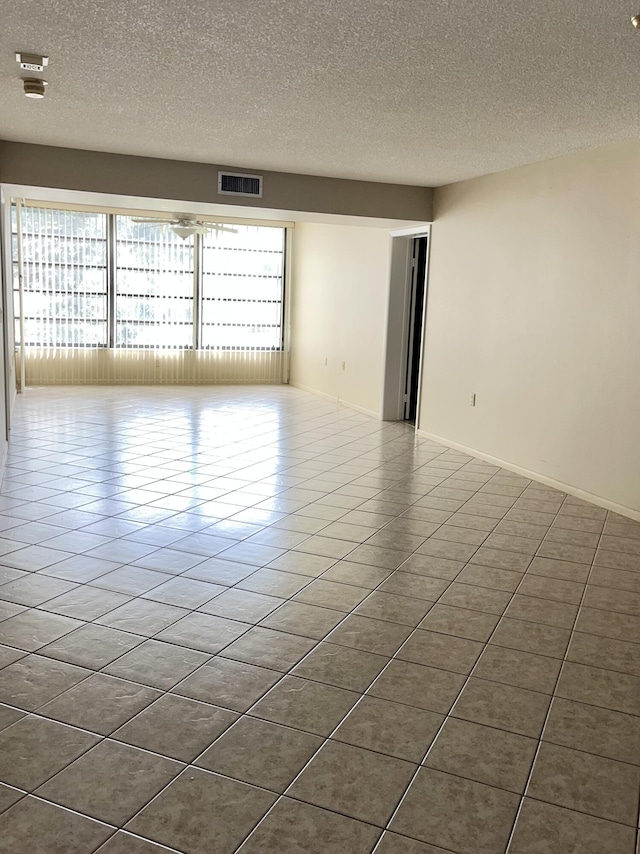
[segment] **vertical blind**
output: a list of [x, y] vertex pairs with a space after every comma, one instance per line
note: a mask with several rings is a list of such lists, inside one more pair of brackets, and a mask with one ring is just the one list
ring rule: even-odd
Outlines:
[[202, 334], [202, 346], [206, 348], [237, 349], [282, 349], [283, 274], [284, 260], [284, 229], [235, 225], [235, 235], [227, 232], [206, 234], [203, 239]]
[[[25, 348], [40, 350], [101, 348], [123, 350], [283, 351], [285, 228], [277, 226], [225, 225], [230, 231], [212, 231], [183, 240], [164, 224], [134, 222], [132, 216], [23, 206], [22, 211], [24, 269], [23, 300]], [[17, 263], [17, 223], [13, 207], [14, 291], [16, 314], [19, 309]], [[20, 343], [19, 319], [16, 315], [16, 343]]]
[[116, 310], [115, 347], [140, 347], [187, 348], [193, 346], [194, 298], [194, 237], [183, 239], [162, 225], [134, 222], [132, 217], [116, 215], [115, 220], [115, 279], [115, 306]]
[[[108, 307], [107, 292], [107, 248], [106, 217], [101, 214], [27, 207], [22, 209], [23, 252], [24, 275], [23, 284], [23, 311], [25, 346], [38, 348], [105, 347], [108, 341], [107, 326]], [[17, 313], [19, 304], [17, 266], [17, 245], [16, 212], [13, 208], [14, 305]], [[15, 319], [15, 341], [20, 342], [20, 326], [18, 313]]]

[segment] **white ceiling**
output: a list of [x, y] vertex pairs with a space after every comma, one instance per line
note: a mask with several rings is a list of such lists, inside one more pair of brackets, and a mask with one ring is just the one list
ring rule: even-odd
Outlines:
[[[216, 163], [231, 166], [423, 185], [438, 185], [582, 149], [597, 147], [640, 135], [640, 36], [630, 25], [630, 15], [640, 11], [640, 0], [485, 0], [175, 0], [105, 0], [96, 4], [81, 0], [24, 0], [3, 4], [0, 40], [0, 139]], [[43, 51], [50, 55], [48, 94], [42, 103], [24, 98], [14, 51]]]

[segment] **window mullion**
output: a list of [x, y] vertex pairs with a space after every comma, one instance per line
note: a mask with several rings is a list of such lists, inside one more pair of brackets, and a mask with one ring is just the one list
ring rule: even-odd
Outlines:
[[201, 348], [202, 334], [202, 285], [203, 267], [202, 263], [203, 257], [203, 235], [196, 232], [194, 246], [194, 288], [193, 311], [193, 347], [195, 352]]
[[107, 310], [108, 324], [107, 347], [112, 350], [115, 347], [116, 337], [116, 219], [114, 214], [107, 214]]

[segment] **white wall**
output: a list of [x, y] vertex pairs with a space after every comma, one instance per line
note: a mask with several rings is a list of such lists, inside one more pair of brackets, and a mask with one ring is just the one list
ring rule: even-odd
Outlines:
[[[640, 511], [640, 141], [632, 141], [437, 189], [432, 240], [420, 429], [589, 493], [604, 501]], [[471, 392], [477, 393], [477, 407], [468, 405]]]
[[[391, 239], [386, 229], [301, 223], [296, 225], [294, 236], [292, 278], [290, 379], [292, 383], [355, 406], [377, 416], [381, 415]], [[340, 367], [344, 360], [346, 369]]]

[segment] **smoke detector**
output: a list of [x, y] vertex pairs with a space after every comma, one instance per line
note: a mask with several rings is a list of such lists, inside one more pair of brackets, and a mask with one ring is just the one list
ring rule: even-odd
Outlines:
[[36, 54], [17, 52], [15, 55], [16, 60], [19, 64], [21, 70], [33, 72], [43, 72], [49, 61], [49, 57], [38, 54]]
[[42, 99], [45, 95], [45, 87], [48, 85], [46, 81], [36, 78], [23, 78], [24, 93], [26, 97], [34, 99]]

